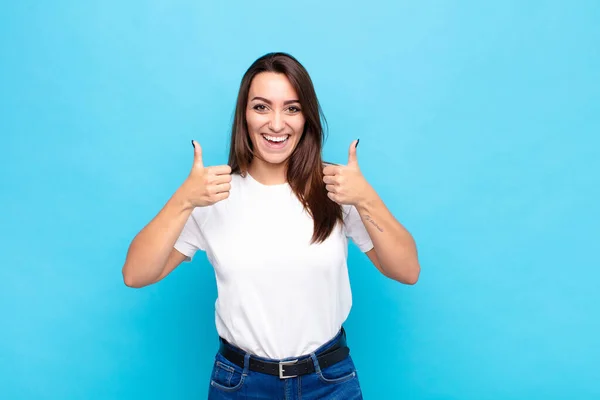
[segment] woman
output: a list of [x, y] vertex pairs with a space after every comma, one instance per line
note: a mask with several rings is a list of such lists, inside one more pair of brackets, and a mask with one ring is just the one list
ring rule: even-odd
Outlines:
[[132, 241], [123, 270], [124, 281], [130, 287], [141, 287], [161, 280], [182, 262], [190, 260], [198, 250], [205, 251], [215, 271], [217, 283], [216, 326], [221, 345], [215, 357], [209, 392], [210, 399], [254, 398], [357, 399], [362, 397], [356, 369], [350, 356], [343, 324], [349, 314], [352, 301], [346, 261], [349, 237], [384, 275], [405, 284], [416, 284], [420, 270], [415, 244], [410, 234], [398, 223], [360, 172], [356, 154], [357, 140], [350, 145], [348, 165], [324, 165], [321, 156], [324, 135], [321, 124], [321, 111], [312, 82], [306, 70], [296, 59], [286, 53], [270, 53], [256, 60], [244, 75], [239, 92], [232, 131], [228, 165], [204, 167], [200, 145], [194, 141], [194, 164], [188, 177], [159, 213]]

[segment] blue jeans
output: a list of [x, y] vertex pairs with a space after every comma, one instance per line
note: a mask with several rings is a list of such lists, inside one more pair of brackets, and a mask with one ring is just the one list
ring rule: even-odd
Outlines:
[[308, 355], [280, 360], [276, 360], [255, 356], [251, 356], [259, 360], [275, 362], [296, 359], [300, 361], [308, 358], [312, 359], [315, 369], [313, 373], [282, 379], [276, 376], [249, 370], [249, 360], [251, 355], [238, 348], [228, 344], [232, 349], [244, 354], [244, 368], [230, 362], [219, 353], [216, 354], [210, 384], [208, 400], [246, 399], [293, 400], [313, 400], [338, 399], [348, 400], [363, 399], [356, 368], [350, 356], [339, 362], [324, 369], [320, 368], [317, 357], [322, 352], [332, 347], [345, 332], [342, 328], [335, 337]]

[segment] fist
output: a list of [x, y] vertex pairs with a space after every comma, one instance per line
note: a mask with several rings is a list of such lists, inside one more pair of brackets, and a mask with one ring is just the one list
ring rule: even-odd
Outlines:
[[348, 165], [327, 165], [323, 170], [323, 180], [326, 185], [327, 194], [330, 199], [335, 202], [342, 205], [352, 205], [356, 206], [362, 202], [371, 192], [371, 187], [365, 179], [362, 174], [359, 167], [356, 152], [356, 146], [358, 141], [354, 141], [350, 146], [348, 161]]
[[228, 198], [231, 187], [230, 183], [232, 179], [231, 172], [231, 167], [227, 165], [205, 167], [203, 163], [201, 146], [197, 142], [192, 141], [194, 148], [194, 159], [191, 171], [188, 177], [182, 186], [182, 188], [189, 203], [194, 207], [203, 207], [211, 205]]

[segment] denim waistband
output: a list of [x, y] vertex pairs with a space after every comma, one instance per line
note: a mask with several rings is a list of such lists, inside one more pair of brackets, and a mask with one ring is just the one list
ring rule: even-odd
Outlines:
[[[328, 350], [342, 340], [345, 347], [346, 343], [346, 333], [344, 327], [342, 327], [335, 336], [312, 352], [304, 355], [279, 359], [275, 359], [267, 358], [251, 354], [252, 358], [264, 361], [273, 362], [277, 362], [291, 360], [296, 359], [300, 361], [307, 358], [310, 358], [312, 354], [318, 355]], [[247, 352], [232, 344], [225, 340], [224, 338], [220, 337], [220, 341], [226, 346], [231, 349], [241, 354], [245, 355]]]

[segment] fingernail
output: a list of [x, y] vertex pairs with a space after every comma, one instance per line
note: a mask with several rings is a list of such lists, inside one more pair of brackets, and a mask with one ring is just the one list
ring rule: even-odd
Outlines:
[[192, 145], [194, 148], [195, 150], [195, 145], [192, 139], [191, 141]]
[[360, 139], [357, 139], [357, 141], [355, 145], [355, 147], [356, 149], [359, 143]]

